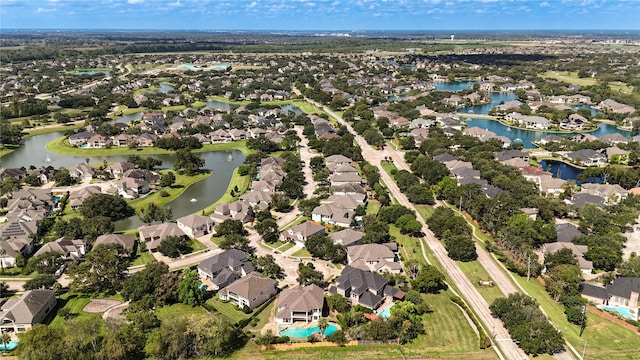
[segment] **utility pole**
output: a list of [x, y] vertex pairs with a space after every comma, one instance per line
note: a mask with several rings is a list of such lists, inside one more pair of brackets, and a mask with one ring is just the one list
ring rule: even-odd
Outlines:
[[584, 343], [582, 355], [582, 360], [584, 360], [585, 359], [586, 349], [587, 342], [585, 338]]
[[[581, 324], [579, 336], [581, 337], [586, 326], [586, 305], [583, 305], [582, 310], [582, 324]], [[585, 346], [586, 348], [586, 343]]]
[[530, 279], [531, 264], [531, 260], [530, 253], [528, 254], [527, 267], [527, 281], [531, 280]]

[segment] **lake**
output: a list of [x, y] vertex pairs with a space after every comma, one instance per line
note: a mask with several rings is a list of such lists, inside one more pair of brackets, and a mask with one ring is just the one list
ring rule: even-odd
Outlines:
[[166, 94], [171, 91], [174, 90], [174, 87], [168, 84], [163, 82], [159, 82], [158, 84], [160, 87], [161, 88], [154, 90], [150, 90], [146, 92], [150, 93], [162, 93]]
[[[205, 160], [204, 168], [213, 172], [211, 176], [204, 180], [192, 185], [168, 205], [172, 208], [174, 219], [191, 213], [198, 212], [219, 199], [226, 191], [234, 170], [239, 166], [243, 164], [245, 156], [238, 150], [199, 153]], [[95, 163], [124, 161], [128, 160], [128, 155], [104, 156], [74, 156], [57, 154], [46, 149], [46, 144], [62, 136], [62, 131], [35, 136], [24, 140], [20, 148], [0, 158], [0, 167], [28, 167], [32, 165], [36, 167], [46, 166], [63, 167], [68, 168], [85, 161], [88, 157], [91, 164]], [[171, 154], [156, 154], [154, 155], [140, 155], [157, 158], [163, 161], [161, 169], [171, 169], [176, 158]], [[143, 225], [136, 216], [116, 223], [118, 231]], [[192, 197], [198, 200], [195, 202], [191, 202]]]
[[[575, 167], [571, 165], [561, 161], [550, 159], [546, 159], [539, 162], [542, 169], [546, 171], [550, 171], [555, 178], [560, 178], [564, 180], [575, 180], [577, 185], [584, 183], [576, 180], [579, 175], [583, 173], [583, 169]], [[599, 183], [601, 180], [601, 178], [590, 178], [585, 182], [590, 183]]]
[[472, 86], [476, 81], [449, 81], [447, 82], [434, 82], [435, 87], [436, 87], [435, 91], [449, 91], [453, 92], [465, 90]]

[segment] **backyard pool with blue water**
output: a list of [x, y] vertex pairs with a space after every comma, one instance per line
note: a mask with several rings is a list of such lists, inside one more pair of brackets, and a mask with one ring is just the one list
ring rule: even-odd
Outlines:
[[619, 313], [618, 314], [621, 316], [627, 319], [634, 320], [636, 320], [636, 316], [632, 313], [630, 309], [621, 307], [603, 306], [602, 305], [602, 309], [606, 311]]
[[17, 347], [18, 343], [18, 340], [12, 340], [12, 341], [6, 344], [6, 349], [4, 344], [0, 343], [0, 349], [1, 351], [10, 350], [8, 351], [13, 350]]
[[[280, 336], [287, 336], [291, 338], [305, 338], [314, 333], [319, 333], [321, 332], [318, 326], [306, 328], [295, 327], [291, 326], [280, 332]], [[333, 333], [338, 330], [337, 326], [333, 324], [329, 324], [325, 331], [324, 335], [329, 335]]]
[[391, 309], [393, 306], [394, 305], [387, 307], [380, 311], [378, 314], [381, 318], [386, 319], [390, 317], [391, 313]]

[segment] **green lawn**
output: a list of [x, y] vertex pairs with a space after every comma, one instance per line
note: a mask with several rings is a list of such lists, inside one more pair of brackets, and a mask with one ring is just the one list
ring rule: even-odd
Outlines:
[[47, 149], [53, 152], [66, 155], [81, 156], [100, 156], [123, 155], [148, 154], [171, 154], [173, 151], [152, 147], [142, 147], [134, 149], [131, 149], [127, 147], [113, 147], [109, 149], [105, 148], [90, 148], [84, 149], [75, 147], [70, 145], [65, 137], [61, 137], [50, 142], [46, 146]]
[[581, 353], [585, 340], [587, 345], [586, 356], [590, 359], [629, 359], [636, 358], [640, 343], [640, 335], [603, 319], [593, 314], [587, 313], [587, 326], [582, 337], [579, 337], [579, 326], [571, 324], [566, 320], [563, 307], [549, 296], [541, 283], [534, 279], [528, 281], [524, 278], [514, 274], [517, 281], [527, 292], [539, 302], [543, 310], [553, 323], [562, 333], [565, 339]]
[[156, 309], [155, 313], [160, 320], [165, 320], [173, 318], [186, 316], [191, 315], [203, 315], [208, 312], [203, 308], [198, 306], [194, 307], [186, 304], [179, 303], [168, 306], [164, 306]]
[[371, 200], [367, 203], [367, 208], [366, 210], [367, 214], [371, 214], [373, 215], [377, 214], [380, 208], [381, 207], [380, 202]]
[[302, 223], [306, 221], [307, 219], [307, 218], [301, 215], [295, 219], [281, 228], [280, 231], [283, 231], [288, 229], [292, 227]]
[[199, 251], [207, 249], [207, 247], [198, 240], [196, 239], [189, 239], [189, 244], [190, 246], [193, 250], [193, 252]]
[[[142, 197], [129, 201], [129, 205], [133, 207], [137, 212], [147, 207], [150, 203], [154, 203], [159, 206], [162, 206], [167, 204], [176, 198], [186, 190], [190, 185], [203, 180], [212, 175], [212, 173], [207, 171], [198, 174], [194, 176], [189, 176], [175, 172], [176, 181], [172, 187], [163, 187], [156, 191], [144, 197]], [[160, 191], [164, 191], [170, 195], [165, 197], [160, 196]], [[159, 173], [165, 173], [170, 170], [163, 170]]]
[[277, 309], [276, 305], [277, 301], [272, 301], [261, 313], [257, 315], [258, 322], [257, 322], [256, 326], [248, 326], [244, 329], [251, 331], [261, 331], [264, 326], [269, 322], [270, 315], [273, 313], [274, 317]]
[[540, 76], [544, 78], [550, 78], [554, 79], [571, 84], [576, 84], [582, 86], [588, 86], [595, 85], [597, 81], [595, 78], [580, 78], [577, 76], [577, 72], [564, 72], [552, 71], [548, 71]]
[[393, 162], [383, 161], [381, 161], [380, 164], [387, 174], [393, 178], [395, 177], [392, 174], [392, 170], [397, 170], [397, 168]]
[[435, 210], [433, 206], [427, 205], [414, 205], [419, 215], [426, 221], [432, 215]]
[[131, 266], [135, 266], [147, 264], [153, 262], [155, 259], [152, 254], [148, 251], [142, 251], [139, 246], [138, 246], [135, 259], [131, 264]]
[[616, 92], [620, 92], [626, 94], [631, 94], [633, 91], [633, 86], [630, 86], [625, 83], [618, 81], [614, 82], [610, 82], [609, 85], [612, 91]]
[[284, 252], [290, 249], [296, 245], [292, 242], [288, 242], [282, 246], [281, 246], [276, 249], [280, 252]]
[[[58, 311], [63, 308], [69, 309], [71, 315], [69, 319], [78, 318], [92, 318], [90, 317], [100, 318], [103, 313], [88, 313], [83, 311], [83, 309], [91, 300], [96, 298], [105, 299], [113, 299], [123, 301], [122, 297], [120, 295], [108, 296], [102, 296], [88, 297], [74, 293], [66, 293], [58, 297]], [[61, 327], [65, 326], [65, 320], [63, 317], [56, 315], [54, 319], [51, 321], [50, 326], [55, 327]]]
[[303, 248], [293, 253], [291, 256], [296, 257], [312, 257], [312, 256], [306, 248]]
[[491, 278], [482, 265], [476, 260], [468, 262], [455, 261], [457, 264], [469, 280], [488, 303], [491, 304], [496, 299], [506, 297], [497, 286], [480, 286], [478, 283], [483, 280], [492, 280]]
[[238, 310], [236, 305], [231, 303], [225, 303], [221, 301], [218, 297], [214, 296], [213, 298], [209, 299], [206, 303], [214, 307], [216, 311], [220, 313], [229, 319], [233, 324], [239, 321], [250, 317], [251, 314], [246, 314], [242, 311]]
[[395, 238], [395, 239], [400, 245], [399, 251], [403, 261], [407, 261], [408, 259], [412, 259], [416, 260], [420, 263], [425, 264], [427, 263], [422, 255], [420, 243], [421, 240], [418, 238], [411, 237], [407, 235], [401, 234], [398, 228], [394, 224], [389, 226], [391, 236]]

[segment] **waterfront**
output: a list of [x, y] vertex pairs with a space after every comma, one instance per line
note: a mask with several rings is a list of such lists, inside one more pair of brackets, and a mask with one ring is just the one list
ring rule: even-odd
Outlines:
[[[177, 198], [167, 205], [171, 207], [175, 218], [199, 211], [218, 200], [226, 191], [234, 170], [244, 162], [245, 155], [238, 150], [230, 150], [199, 153], [205, 161], [204, 169], [214, 172], [208, 178], [192, 185]], [[44, 166], [63, 167], [69, 168], [88, 159], [90, 164], [101, 163], [105, 161], [110, 162], [127, 161], [128, 155], [104, 156], [75, 156], [58, 154], [48, 150], [46, 144], [62, 136], [62, 132], [55, 132], [36, 136], [23, 140], [22, 145], [14, 151], [0, 158], [0, 166], [8, 168], [17, 167], [29, 168], [31, 166], [40, 167]], [[175, 160], [173, 154], [140, 155], [158, 158], [163, 162], [159, 169], [171, 169]], [[118, 230], [132, 228], [142, 225], [136, 215], [115, 224]], [[198, 199], [192, 203], [191, 199]]]

